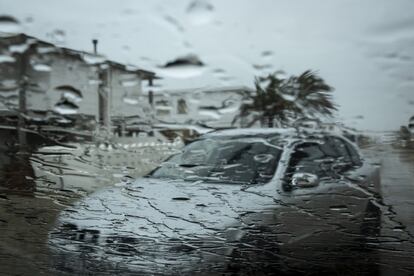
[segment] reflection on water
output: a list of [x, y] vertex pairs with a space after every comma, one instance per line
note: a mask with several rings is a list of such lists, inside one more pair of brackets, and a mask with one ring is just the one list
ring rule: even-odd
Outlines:
[[[104, 259], [95, 255], [100, 249], [99, 232], [89, 232], [69, 227], [65, 240], [73, 236], [73, 246], [79, 246], [75, 255], [70, 252], [50, 250], [48, 240], [57, 218], [66, 207], [74, 205], [80, 199], [101, 188], [111, 186], [130, 187], [132, 179], [150, 171], [172, 149], [164, 148], [165, 155], [154, 155], [164, 151], [149, 148], [132, 150], [99, 148], [94, 145], [84, 145], [71, 148], [41, 143], [24, 152], [2, 143], [0, 158], [0, 233], [0, 263], [3, 273], [20, 273], [25, 275], [45, 273], [50, 275], [97, 274], [109, 275], [142, 272], [159, 273], [167, 275], [183, 273], [204, 275], [224, 273], [246, 275], [267, 274], [294, 275], [298, 273], [313, 275], [328, 273], [332, 275], [409, 275], [413, 272], [414, 240], [414, 219], [412, 211], [414, 194], [414, 148], [409, 145], [404, 147], [379, 144], [368, 146], [364, 150], [367, 155], [381, 162], [383, 200], [376, 203], [373, 210], [382, 210], [380, 236], [373, 235], [367, 227], [365, 239], [356, 238], [349, 242], [344, 239], [337, 241], [342, 247], [333, 247], [328, 243], [321, 247], [320, 241], [316, 243], [309, 242], [284, 250], [283, 225], [278, 224], [271, 210], [259, 215], [246, 214], [245, 221], [266, 221], [266, 225], [249, 224], [247, 234], [221, 245], [219, 252], [227, 252], [225, 258], [206, 243], [201, 244], [194, 241], [183, 244], [178, 240], [170, 240], [167, 251], [162, 251], [154, 240], [136, 239], [119, 233], [107, 238], [108, 245], [103, 249], [115, 258]], [[171, 263], [159, 262], [151, 265], [143, 256], [149, 252], [167, 254]], [[189, 266], [183, 263], [178, 268], [172, 263], [195, 252], [201, 258]], [[331, 207], [331, 212], [345, 212], [340, 203]], [[317, 231], [318, 225], [316, 218], [302, 223], [313, 225]], [[79, 238], [91, 240], [84, 245], [76, 243]], [[175, 197], [178, 203], [188, 201], [183, 197]], [[333, 234], [341, 229], [340, 225], [335, 225]], [[319, 235], [316, 230], [312, 235]], [[201, 205], [196, 208], [207, 208]]]

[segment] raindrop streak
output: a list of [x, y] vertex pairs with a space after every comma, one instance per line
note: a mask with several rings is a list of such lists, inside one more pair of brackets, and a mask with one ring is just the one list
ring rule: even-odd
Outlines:
[[187, 9], [187, 12], [190, 23], [194, 25], [202, 25], [207, 24], [211, 22], [213, 18], [214, 7], [213, 6], [209, 1], [203, 0], [198, 0], [191, 2]]
[[137, 97], [130, 97], [127, 96], [123, 97], [123, 99], [124, 103], [131, 104], [131, 105], [135, 105], [139, 103], [139, 98]]
[[210, 117], [214, 119], [218, 119], [217, 120], [221, 118], [221, 114], [217, 113], [219, 112], [215, 110], [212, 110], [200, 109], [198, 113], [200, 114], [198, 115], [206, 116]]
[[297, 95], [289, 94], [285, 93], [281, 93], [280, 96], [287, 101], [289, 101], [293, 102], [297, 99]]
[[408, 128], [413, 135], [414, 133], [414, 116], [412, 116], [409, 120]]
[[87, 64], [92, 65], [94, 65], [102, 63], [106, 60], [104, 56], [98, 55], [89, 54], [85, 54], [83, 55], [83, 59]]
[[275, 157], [271, 154], [258, 154], [254, 156], [254, 160], [257, 162], [262, 163], [267, 163]]
[[261, 54], [262, 57], [264, 58], [273, 56], [273, 52], [269, 50], [265, 50], [267, 51], [263, 51]]
[[221, 75], [225, 73], [225, 70], [220, 68], [217, 68], [213, 70], [213, 72], [214, 74]]
[[184, 32], [184, 27], [173, 17], [169, 15], [165, 15], [167, 16], [164, 16], [164, 20], [168, 23], [172, 25], [178, 32]]
[[15, 62], [15, 58], [11, 56], [5, 55], [0, 55], [0, 63], [13, 63]]
[[138, 80], [134, 79], [136, 80], [127, 80], [121, 81], [121, 85], [124, 87], [133, 87], [138, 86], [139, 83]]
[[73, 102], [77, 103], [81, 101], [82, 101], [83, 97], [81, 91], [71, 86], [67, 85], [63, 85], [55, 88], [56, 91], [62, 92], [62, 100], [65, 100], [69, 102]]
[[161, 66], [160, 74], [167, 77], [178, 78], [189, 78], [198, 76], [202, 74], [204, 70], [203, 71], [204, 64], [197, 56], [193, 55], [188, 55], [186, 56], [177, 58], [176, 60], [166, 63], [162, 68]]
[[55, 105], [54, 111], [62, 115], [69, 115], [76, 114], [78, 111], [79, 107], [75, 104], [65, 99], [63, 99]]
[[19, 21], [13, 17], [5, 15], [0, 15], [0, 33], [11, 34], [20, 33], [21, 31], [21, 26]]
[[58, 29], [57, 29], [52, 32], [53, 33], [48, 34], [53, 42], [56, 44], [61, 45], [65, 43], [66, 41], [66, 35], [65, 31]]
[[253, 64], [253, 68], [257, 70], [261, 70], [272, 69], [273, 65], [271, 64]]
[[51, 71], [51, 67], [49, 65], [45, 64], [35, 63], [36, 64], [32, 64], [32, 66], [35, 71], [44, 72], [49, 72]]
[[13, 45], [9, 46], [9, 51], [12, 53], [23, 53], [29, 48], [30, 44], [29, 43], [25, 43], [23, 44]]
[[88, 84], [91, 85], [98, 85], [102, 83], [102, 81], [98, 79], [92, 78], [91, 77], [88, 81]]

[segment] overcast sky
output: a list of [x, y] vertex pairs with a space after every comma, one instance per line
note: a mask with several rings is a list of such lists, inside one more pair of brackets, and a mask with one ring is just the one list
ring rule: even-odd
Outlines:
[[[326, 81], [335, 88], [335, 99], [340, 106], [339, 115], [347, 124], [363, 129], [376, 130], [398, 129], [414, 112], [414, 0], [340, 0], [310, 0], [208, 1], [175, 0], [153, 1], [123, 0], [114, 1], [86, 0], [57, 1], [53, 0], [0, 0], [0, 15], [10, 15], [20, 21], [21, 32], [70, 48], [92, 51], [91, 38], [99, 38], [99, 52], [116, 61], [133, 64], [160, 74], [165, 78], [160, 83], [164, 89], [186, 88], [208, 86], [246, 85], [252, 87], [255, 76], [282, 69], [289, 74], [297, 74], [307, 69], [317, 70]], [[182, 69], [177, 71], [163, 70], [158, 67], [188, 54], [195, 54], [206, 66]]]

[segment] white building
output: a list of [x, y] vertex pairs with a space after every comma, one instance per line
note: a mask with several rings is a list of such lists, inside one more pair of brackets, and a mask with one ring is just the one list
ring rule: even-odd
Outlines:
[[233, 119], [238, 113], [243, 100], [246, 100], [250, 94], [254, 93], [253, 89], [243, 86], [235, 86], [231, 87], [202, 88], [175, 90], [167, 90], [156, 92], [151, 96], [146, 94], [148, 101], [152, 103], [155, 113], [156, 119], [164, 123], [177, 124], [203, 124], [210, 127], [217, 128], [222, 128], [231, 127]]
[[132, 68], [106, 59], [102, 56], [60, 47], [22, 34], [11, 37], [1, 37], [0, 42], [0, 101], [0, 109], [6, 109], [24, 114], [27, 121], [34, 122], [44, 122], [49, 124], [54, 121], [62, 124], [76, 121], [84, 123], [86, 121], [99, 122], [104, 126], [111, 128], [112, 122], [124, 118], [135, 117], [149, 123], [152, 119], [151, 107], [146, 100], [142, 102], [142, 82], [147, 81], [151, 84], [156, 77], [155, 73], [137, 68]]

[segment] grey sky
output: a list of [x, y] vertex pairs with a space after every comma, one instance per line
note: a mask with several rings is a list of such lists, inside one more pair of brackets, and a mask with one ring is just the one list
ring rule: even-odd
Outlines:
[[372, 130], [397, 129], [401, 124], [405, 124], [414, 113], [414, 1], [408, 0], [344, 0], [340, 1], [322, 0], [275, 1], [271, 0], [245, 1], [141, 1], [125, 0], [121, 1], [77, 0], [66, 1], [46, 0], [31, 1], [19, 0], [0, 0], [0, 14], [15, 16], [22, 24], [22, 32], [72, 48], [91, 51], [91, 38], [99, 38], [99, 51], [109, 58], [120, 62], [133, 64], [163, 74], [157, 67], [184, 55], [196, 54], [206, 66], [186, 72], [175, 72], [172, 78], [170, 73], [160, 82], [165, 89], [228, 85], [253, 85], [254, 76], [281, 69], [295, 74], [308, 69], [317, 70], [324, 79], [335, 88], [335, 98], [340, 106], [339, 117], [344, 119], [349, 125]]

